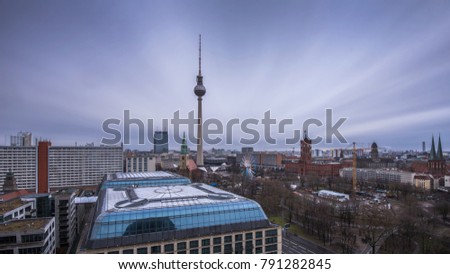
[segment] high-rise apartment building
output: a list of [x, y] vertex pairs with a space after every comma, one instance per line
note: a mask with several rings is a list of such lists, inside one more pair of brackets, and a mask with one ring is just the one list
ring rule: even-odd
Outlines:
[[49, 188], [96, 185], [100, 182], [105, 174], [113, 172], [119, 172], [123, 170], [123, 164], [122, 147], [118, 146], [52, 146], [49, 141], [38, 142], [37, 146], [26, 147], [0, 146], [0, 190], [7, 174], [10, 170], [14, 173], [18, 189], [35, 189], [42, 193], [48, 192]]
[[9, 171], [13, 172], [15, 177], [18, 189], [36, 189], [37, 173], [37, 158], [36, 156], [37, 150], [35, 146], [29, 147], [1, 146], [0, 147], [0, 184], [3, 185], [6, 176]]

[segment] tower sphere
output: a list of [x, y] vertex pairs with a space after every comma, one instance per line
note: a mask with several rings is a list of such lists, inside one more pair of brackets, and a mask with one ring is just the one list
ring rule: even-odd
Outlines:
[[203, 82], [197, 81], [197, 85], [195, 86], [194, 91], [195, 95], [200, 97], [205, 95], [206, 91], [206, 89], [202, 83]]

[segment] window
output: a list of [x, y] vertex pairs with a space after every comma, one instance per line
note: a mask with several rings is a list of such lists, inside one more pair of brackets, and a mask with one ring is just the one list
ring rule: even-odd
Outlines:
[[190, 252], [190, 254], [198, 254], [199, 253], [198, 249], [191, 249]]
[[192, 240], [194, 241], [190, 241], [190, 246], [189, 244], [190, 248], [197, 248], [199, 245], [198, 240]]
[[262, 254], [263, 250], [262, 247], [257, 247], [255, 250], [255, 254]]
[[203, 239], [202, 242], [202, 246], [209, 246], [210, 244], [210, 239]]
[[266, 238], [265, 241], [266, 245], [268, 244], [272, 244], [277, 243], [277, 237], [273, 237], [269, 238]]
[[22, 234], [21, 239], [23, 243], [34, 242], [38, 242], [43, 240], [44, 239], [44, 235], [42, 234], [32, 234], [30, 235], [23, 235]]
[[224, 238], [224, 242], [227, 243], [233, 242], [232, 241], [232, 236], [225, 236]]
[[173, 252], [174, 250], [174, 244], [166, 244], [164, 247], [164, 251], [165, 253], [169, 252]]
[[123, 249], [122, 254], [133, 254], [134, 252], [134, 250], [132, 249], [127, 249], [125, 250], [124, 251]]
[[152, 246], [151, 249], [151, 253], [154, 254], [160, 254], [161, 252], [161, 246]]
[[186, 250], [182, 250], [184, 251], [178, 251], [177, 254], [186, 254], [187, 253]]
[[265, 247], [265, 249], [266, 253], [272, 251], [276, 251], [277, 249], [277, 245], [269, 245]]
[[253, 233], [249, 232], [251, 233], [246, 233], [245, 236], [246, 240], [250, 240], [253, 239]]
[[221, 246], [214, 246], [213, 249], [213, 253], [218, 254], [216, 253], [221, 253], [222, 249], [221, 251]]
[[235, 254], [242, 254], [243, 252], [243, 246], [242, 242], [238, 242], [240, 243], [235, 243]]
[[107, 253], [109, 254], [119, 254], [119, 251], [111, 251], [109, 252]]
[[148, 252], [148, 248], [146, 247], [142, 248], [137, 248], [137, 254], [147, 254]]
[[33, 248], [25, 248], [19, 249], [19, 254], [40, 254], [41, 252], [41, 247], [35, 247]]
[[0, 237], [0, 244], [16, 243], [16, 236], [7, 236], [5, 237]]
[[187, 246], [186, 242], [180, 242], [178, 243], [177, 244], [177, 249], [180, 250], [185, 250]]
[[242, 241], [243, 239], [243, 235], [242, 234], [238, 234], [236, 235], [235, 236], [235, 241]]
[[14, 253], [12, 249], [7, 249], [9, 250], [0, 250], [0, 254], [13, 254]]
[[261, 246], [263, 244], [262, 239], [257, 239], [259, 240], [255, 240], [255, 245], [257, 246]]
[[255, 234], [255, 238], [262, 238], [263, 236], [262, 231], [257, 231]]
[[221, 237], [215, 237], [217, 238], [213, 238], [213, 244], [216, 245], [220, 245], [221, 243]]
[[277, 234], [277, 229], [273, 229], [271, 230], [267, 230], [265, 231], [265, 235], [266, 237], [273, 236], [277, 236], [278, 232]]
[[246, 241], [245, 246], [245, 253], [248, 254], [252, 254], [253, 252], [253, 243], [250, 239], [250, 241]]
[[202, 254], [210, 254], [210, 248], [208, 247], [204, 248], [202, 248]]

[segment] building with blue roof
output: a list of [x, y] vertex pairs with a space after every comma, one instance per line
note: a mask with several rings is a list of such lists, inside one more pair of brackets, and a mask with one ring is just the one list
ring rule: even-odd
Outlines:
[[108, 174], [100, 187], [96, 208], [92, 215], [92, 221], [79, 249], [79, 253], [187, 253], [191, 254], [228, 253], [281, 253], [281, 228], [276, 225], [270, 223], [260, 205], [254, 201], [206, 184], [192, 183], [188, 178], [168, 172], [156, 172], [126, 173]]

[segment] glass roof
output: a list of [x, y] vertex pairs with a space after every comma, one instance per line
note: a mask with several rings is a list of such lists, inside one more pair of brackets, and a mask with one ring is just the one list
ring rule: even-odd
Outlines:
[[171, 182], [171, 180], [185, 179], [190, 182], [188, 178], [180, 177], [175, 178], [144, 180], [130, 182], [125, 180], [117, 181], [125, 184], [105, 184], [109, 188], [103, 188], [99, 196], [99, 201], [90, 237], [91, 240], [96, 240], [142, 234], [167, 231], [178, 231], [217, 226], [247, 223], [268, 223], [268, 219], [259, 204], [253, 201], [208, 185], [196, 183], [192, 184], [186, 184], [182, 181]]

